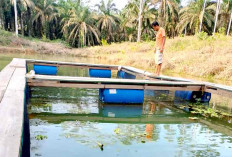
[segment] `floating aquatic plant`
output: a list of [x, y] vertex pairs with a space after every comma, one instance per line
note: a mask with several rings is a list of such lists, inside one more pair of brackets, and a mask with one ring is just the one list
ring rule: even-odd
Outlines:
[[51, 107], [53, 105], [49, 104], [46, 104], [42, 106], [46, 107]]
[[183, 110], [188, 109], [191, 114], [200, 115], [206, 117], [217, 118], [222, 119], [226, 117], [232, 117], [232, 114], [228, 113], [212, 108], [203, 105], [198, 102], [197, 103], [186, 105], [180, 105], [177, 107]]
[[39, 135], [38, 134], [35, 138], [36, 140], [40, 140], [47, 139], [47, 136]]
[[117, 134], [119, 134], [120, 133], [120, 129], [118, 128], [117, 128], [113, 131]]
[[198, 118], [196, 117], [189, 117], [190, 120], [198, 120]]

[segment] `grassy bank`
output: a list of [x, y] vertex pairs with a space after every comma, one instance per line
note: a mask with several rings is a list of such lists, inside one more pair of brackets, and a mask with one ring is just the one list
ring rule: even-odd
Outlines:
[[[232, 81], [232, 37], [227, 37], [223, 35], [217, 34], [213, 37], [201, 36], [194, 36], [180, 37], [173, 39], [167, 39], [166, 48], [164, 54], [163, 72], [168, 72], [191, 75], [198, 77], [202, 77], [215, 79], [228, 80]], [[154, 73], [155, 62], [154, 64], [154, 50], [155, 42], [130, 43], [132, 42], [115, 43], [108, 45], [91, 47], [79, 49], [71, 48], [62, 41], [55, 41], [41, 40], [21, 37], [17, 38], [12, 34], [4, 31], [0, 31], [0, 53], [7, 52], [30, 53], [64, 54], [80, 57], [95, 57], [101, 59], [101, 63], [124, 65], [128, 65], [143, 69]]]

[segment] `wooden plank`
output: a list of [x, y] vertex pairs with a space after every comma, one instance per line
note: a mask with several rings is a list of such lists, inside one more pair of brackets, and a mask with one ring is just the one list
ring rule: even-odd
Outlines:
[[123, 66], [122, 65], [121, 70], [125, 70], [129, 71], [140, 74], [145, 75], [150, 75], [152, 74], [143, 70], [138, 69], [133, 67], [127, 66]]
[[137, 85], [104, 85], [104, 88], [109, 89], [143, 89], [146, 87], [143, 85], [139, 85], [141, 86]]
[[5, 92], [5, 88], [4, 87], [0, 87], [0, 103], [2, 99]]
[[98, 84], [78, 84], [62, 83], [44, 83], [43, 81], [41, 82], [32, 82], [28, 83], [28, 86], [33, 87], [60, 87], [75, 88], [90, 88], [95, 89], [104, 88], [104, 85]]
[[144, 75], [142, 76], [147, 77], [153, 79], [159, 80], [172, 81], [191, 82], [195, 82], [195, 81], [187, 79], [179, 78], [175, 77], [163, 76], [165, 75], [160, 76], [156, 76], [153, 74], [146, 71], [141, 70], [133, 67], [127, 66], [122, 66], [121, 70], [127, 72], [131, 74]]
[[29, 83], [28, 81], [28, 86], [35, 87], [60, 87], [77, 88], [86, 88], [101, 89], [99, 88], [105, 89], [103, 88], [112, 89], [139, 89], [156, 90], [165, 90], [174, 91], [178, 90], [185, 91], [201, 91], [201, 86], [185, 86], [181, 87], [169, 86], [155, 86], [137, 85], [130, 85], [112, 84], [111, 85], [105, 84], [86, 84], [80, 83], [82, 84], [76, 83], [57, 83], [59, 82], [53, 83], [49, 83], [47, 80], [46, 82], [40, 81], [35, 81], [34, 83], [32, 79]]
[[15, 68], [7, 66], [8, 67], [6, 67], [1, 71], [0, 76], [0, 87], [5, 87], [6, 88], [15, 70]]
[[145, 86], [145, 89], [150, 90], [161, 90], [176, 91], [201, 91], [201, 88], [203, 87], [199, 86], [185, 86], [181, 87], [171, 86]]
[[24, 92], [26, 81], [25, 75], [26, 73], [26, 69], [22, 68], [16, 68], [16, 70], [15, 70], [13, 75], [7, 88], [7, 90], [14, 90], [18, 91], [18, 90], [22, 91], [23, 90]]
[[67, 65], [68, 67], [68, 65], [72, 66], [70, 65], [77, 66], [82, 66], [93, 67], [97, 67], [101, 68], [99, 67], [113, 69], [118, 69], [118, 66], [116, 65], [110, 65], [96, 64], [80, 63], [65, 62], [53, 61], [36, 60], [27, 59], [27, 63], [30, 64], [44, 63], [47, 64], [53, 64], [64, 65], [62, 66]]
[[9, 157], [16, 157], [20, 156], [21, 146], [22, 137], [23, 125], [24, 110], [25, 90], [26, 81], [25, 76], [26, 72], [26, 68], [16, 68], [2, 99], [1, 103], [0, 104], [0, 120], [1, 118], [0, 125], [1, 129], [0, 130], [0, 156]]
[[10, 64], [11, 67], [20, 68], [26, 68], [26, 60], [25, 59], [15, 58], [14, 58]]
[[143, 77], [147, 77], [146, 76], [142, 74], [129, 71], [125, 69], [123, 69], [121, 70], [127, 73], [137, 76]]
[[142, 86], [120, 85], [112, 85], [96, 84], [78, 84], [70, 83], [72, 84], [68, 83], [44, 83], [43, 81], [41, 82], [30, 82], [29, 81], [28, 86], [35, 87], [59, 87], [76, 88], [82, 88], [99, 89], [105, 89], [103, 88], [112, 89], [144, 89], [144, 87]]
[[0, 73], [0, 102], [1, 102], [7, 87], [13, 74], [15, 70], [15, 69], [14, 67], [10, 67], [8, 64]]
[[227, 97], [232, 97], [232, 92], [226, 90], [220, 89], [206, 89], [205, 92], [209, 92], [210, 93], [219, 95]]
[[0, 133], [0, 156], [3, 157], [16, 157], [20, 156], [21, 143], [22, 135], [23, 114], [24, 96], [24, 92], [22, 91], [10, 91], [5, 93], [4, 97], [0, 105], [0, 119], [1, 117], [0, 126], [1, 126]]
[[109, 83], [126, 84], [145, 84], [150, 85], [148, 84], [157, 85], [163, 86], [161, 85], [182, 86], [187, 86], [185, 85], [192, 86], [204, 86], [204, 84], [187, 82], [177, 82], [163, 81], [159, 81], [141, 80], [123, 79], [118, 79], [102, 78], [98, 78], [80, 77], [60, 76], [42, 75], [34, 75], [28, 74], [25, 76], [29, 79], [41, 80], [54, 81], [76, 82], [80, 82], [97, 83]]
[[206, 88], [209, 88], [210, 90], [210, 88], [223, 90], [232, 92], [232, 87], [223, 85], [215, 84], [210, 84], [206, 83]]
[[58, 64], [54, 64], [44, 63], [39, 63], [33, 64], [35, 63], [29, 63], [32, 64], [34, 67], [34, 65], [38, 65], [49, 66], [54, 66], [59, 67], [59, 65]]
[[109, 70], [113, 70], [116, 68], [112, 68], [108, 67], [109, 68], [105, 67], [98, 67], [90, 66], [76, 65], [64, 65], [56, 64], [42, 63], [30, 63], [33, 65], [40, 65], [49, 66], [64, 67], [74, 67], [81, 68], [85, 69], [83, 68], [94, 69]]

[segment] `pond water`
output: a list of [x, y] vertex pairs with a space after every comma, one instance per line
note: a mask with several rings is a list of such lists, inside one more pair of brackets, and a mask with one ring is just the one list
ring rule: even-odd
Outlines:
[[[115, 157], [119, 156], [124, 157], [149, 156], [182, 157], [194, 157], [198, 156], [209, 157], [219, 156], [226, 157], [231, 157], [232, 151], [232, 128], [231, 119], [221, 120], [210, 118], [205, 118], [201, 116], [197, 116], [197, 120], [193, 120], [188, 117], [196, 116], [179, 108], [178, 106], [189, 104], [189, 102], [179, 102], [175, 100], [173, 92], [145, 91], [145, 103], [136, 105], [102, 104], [98, 99], [99, 91], [95, 89], [52, 88], [31, 88], [29, 101], [27, 105], [30, 129], [30, 156], [35, 157], [39, 156], [48, 157], [59, 157], [88, 156]], [[102, 63], [102, 61], [94, 59], [78, 58], [70, 56], [43, 55], [25, 54], [0, 54], [0, 70], [11, 61], [13, 57], [24, 58], [30, 58], [48, 60], [53, 60], [94, 63]], [[232, 107], [231, 98], [213, 95], [209, 104], [201, 104], [203, 105], [230, 113]], [[66, 69], [59, 70], [59, 75], [86, 76], [88, 72], [86, 70]]]
[[[93, 156], [110, 157], [125, 156], [129, 157], [144, 156], [150, 157], [155, 156], [184, 156], [189, 157], [194, 156], [209, 156], [207, 157], [217, 156], [230, 157], [232, 152], [232, 130], [231, 125], [225, 125], [221, 123], [217, 123], [200, 117], [195, 121], [188, 118], [192, 115], [174, 107], [174, 102], [164, 101], [157, 101], [157, 92], [151, 91], [146, 91], [145, 102], [141, 105], [133, 105], [101, 104], [98, 100], [98, 90], [92, 89], [44, 88], [31, 88], [31, 98], [28, 107], [30, 126], [31, 156], [59, 157], [68, 156]], [[39, 135], [47, 137], [42, 140], [35, 139]], [[103, 144], [103, 150], [98, 146]], [[168, 93], [169, 98], [173, 93]], [[166, 96], [165, 100], [168, 100]]]

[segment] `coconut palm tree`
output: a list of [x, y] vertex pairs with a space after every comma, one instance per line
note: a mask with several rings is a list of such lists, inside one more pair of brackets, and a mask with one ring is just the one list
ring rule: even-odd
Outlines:
[[160, 25], [164, 27], [166, 23], [167, 24], [168, 23], [168, 19], [173, 18], [178, 16], [178, 5], [180, 2], [180, 0], [152, 0], [152, 3], [159, 6], [158, 9], [158, 16], [159, 16], [158, 18]]
[[80, 0], [78, 4], [70, 10], [70, 18], [66, 21], [65, 21], [63, 26], [62, 31], [68, 34], [67, 39], [72, 46], [82, 47], [87, 46], [94, 45], [100, 43], [99, 34], [97, 27], [93, 24], [95, 24], [95, 20], [90, 12], [88, 7], [84, 7], [82, 6]]
[[18, 19], [17, 12], [18, 12], [17, 9], [17, 2], [18, 1], [14, 0], [14, 8], [15, 22], [15, 32], [17, 37], [18, 35], [18, 25], [17, 20], [18, 22], [17, 17]]
[[217, 24], [219, 12], [220, 10], [221, 0], [217, 0], [217, 5], [216, 9], [215, 20], [214, 24], [213, 35], [216, 31]]
[[231, 15], [232, 7], [232, 0], [223, 0], [223, 4], [222, 2], [220, 9], [220, 12], [218, 16], [219, 16], [218, 25], [219, 28], [224, 27], [224, 28], [228, 28], [229, 27], [229, 23]]
[[1, 17], [2, 19], [2, 24], [4, 29], [9, 31], [13, 31], [17, 30], [15, 28], [15, 14], [17, 12], [13, 10], [18, 8], [16, 7], [15, 9], [14, 4], [17, 4], [13, 2], [15, 1], [13, 0], [1, 0], [0, 3], [0, 11], [2, 15]]
[[114, 1], [112, 0], [107, 0], [109, 1], [105, 4], [104, 0], [103, 0], [99, 3], [101, 4], [96, 5], [100, 13], [97, 18], [97, 25], [101, 33], [101, 37], [109, 42], [111, 41], [115, 41], [114, 36], [114, 32], [116, 32], [117, 27], [119, 23], [119, 17], [118, 17], [114, 14], [118, 12], [117, 11], [115, 3], [111, 3]]
[[228, 36], [231, 28], [232, 16], [232, 10], [231, 13], [230, 18], [227, 31], [227, 36]]
[[41, 32], [43, 36], [47, 38], [49, 35], [49, 21], [50, 21], [56, 18], [57, 15], [58, 17], [58, 14], [55, 6], [56, 6], [55, 0], [43, 0], [39, 2], [41, 3], [36, 3], [35, 7], [36, 13], [32, 21], [34, 23], [35, 21], [39, 25], [38, 28], [42, 28]]
[[[203, 1], [204, 0], [194, 0], [196, 1], [192, 2], [187, 6], [181, 9], [179, 13], [180, 19], [179, 17], [179, 22], [177, 26], [177, 31], [178, 29], [179, 33], [182, 33], [185, 28], [187, 27], [192, 31], [190, 32], [194, 33], [198, 32], [200, 21], [204, 21], [202, 25], [202, 28], [206, 31], [210, 32], [210, 29], [208, 28], [211, 28], [213, 23], [213, 14], [215, 7], [212, 3], [206, 3], [206, 5], [204, 15], [202, 9], [204, 4]], [[202, 17], [203, 15], [203, 19]], [[202, 19], [204, 20], [201, 20]]]
[[19, 12], [18, 10], [20, 16], [19, 16], [21, 28], [21, 34], [24, 35], [24, 24], [26, 24], [27, 32], [29, 36], [31, 35], [32, 21], [32, 14], [31, 9], [34, 9], [35, 6], [33, 1], [31, 0], [18, 0], [19, 6], [19, 10], [18, 8]]
[[140, 42], [141, 38], [141, 31], [142, 27], [141, 29], [142, 25], [142, 15], [144, 4], [144, 0], [140, 0], [139, 10], [138, 21], [138, 29], [137, 42]]
[[170, 38], [172, 36], [174, 37], [176, 33], [176, 26], [178, 22], [178, 16], [180, 0], [152, 0], [152, 3], [156, 5], [156, 8], [158, 8], [158, 18], [159, 24], [167, 30], [167, 34]]
[[203, 9], [201, 17], [200, 24], [199, 32], [201, 32], [203, 22], [204, 12], [205, 12], [206, 2], [208, 1], [204, 0], [204, 2]]
[[[124, 17], [122, 21], [122, 27], [125, 27], [130, 38], [131, 39], [133, 40], [137, 31], [137, 35], [138, 33], [139, 27], [139, 22], [138, 17], [140, 10], [140, 1], [138, 0], [131, 0], [125, 7], [122, 12], [123, 17]], [[144, 34], [149, 35], [151, 38], [153, 35], [153, 33], [150, 27], [151, 23], [156, 19], [157, 15], [157, 13], [154, 6], [151, 2], [150, 0], [144, 0], [142, 6], [143, 4], [141, 15], [141, 33], [143, 38], [144, 38]], [[137, 42], [138, 40], [138, 35], [137, 36]]]

